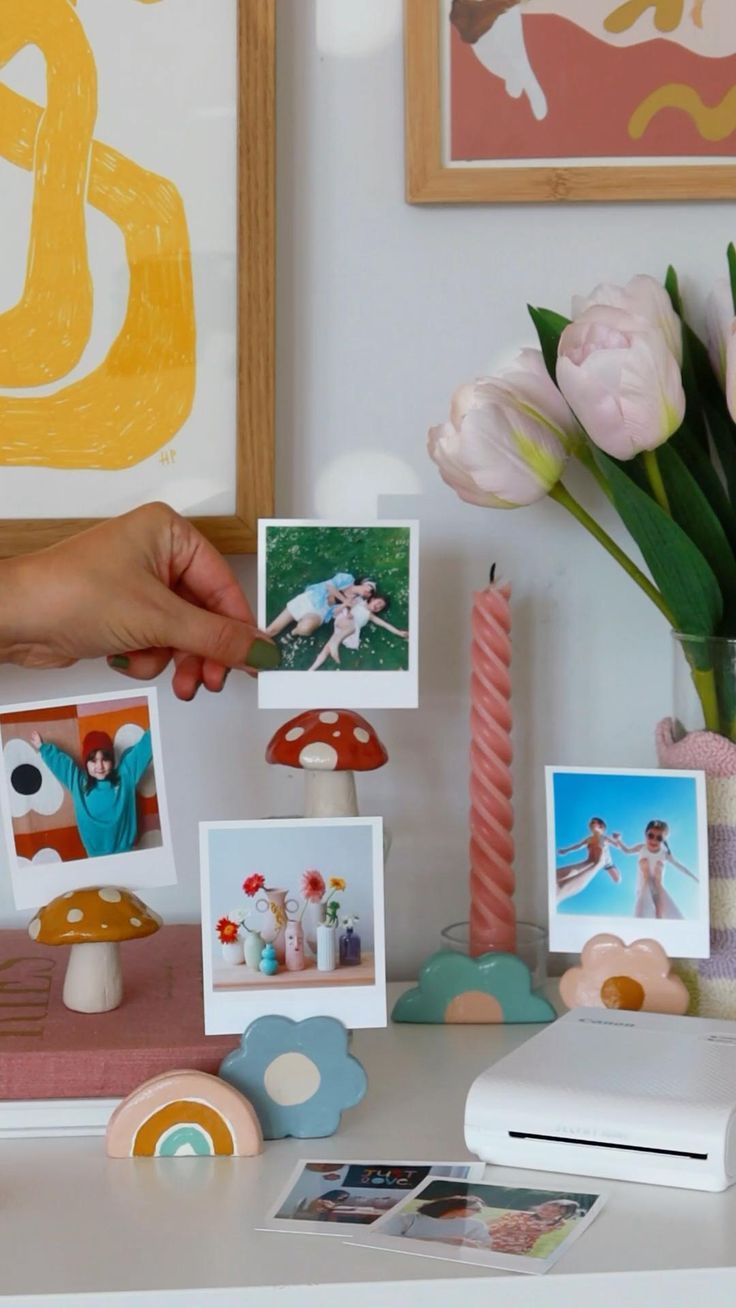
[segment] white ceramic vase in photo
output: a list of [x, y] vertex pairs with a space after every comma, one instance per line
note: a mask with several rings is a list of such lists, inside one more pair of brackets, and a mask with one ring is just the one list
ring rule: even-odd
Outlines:
[[221, 943], [221, 950], [223, 961], [229, 965], [244, 964], [244, 948], [242, 939], [239, 938], [234, 941]]
[[317, 967], [319, 971], [329, 972], [335, 970], [337, 966], [337, 931], [335, 927], [322, 922], [317, 928]]
[[255, 971], [259, 970], [262, 955], [264, 947], [264, 941], [261, 934], [257, 931], [248, 929], [244, 941], [244, 959], [246, 966]]
[[326, 913], [326, 904], [321, 901], [308, 903], [302, 918], [302, 924], [304, 935], [304, 942], [305, 956], [315, 958], [317, 954], [317, 929], [324, 922]]

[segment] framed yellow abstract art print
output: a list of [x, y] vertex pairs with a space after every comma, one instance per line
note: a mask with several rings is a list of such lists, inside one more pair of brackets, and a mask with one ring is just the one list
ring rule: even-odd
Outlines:
[[257, 518], [272, 512], [274, 251], [274, 0], [0, 0], [0, 555], [37, 548], [146, 501], [162, 499], [193, 520], [227, 553], [255, 550]]
[[732, 199], [736, 185], [736, 0], [405, 0], [407, 198], [412, 202]]

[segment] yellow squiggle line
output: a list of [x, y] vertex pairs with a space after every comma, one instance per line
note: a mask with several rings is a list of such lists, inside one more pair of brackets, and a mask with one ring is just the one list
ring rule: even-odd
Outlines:
[[[191, 411], [195, 386], [195, 323], [191, 263], [186, 218], [181, 197], [172, 182], [142, 168], [105, 144], [92, 142], [88, 191], [88, 202], [117, 224], [124, 234], [131, 284], [125, 320], [103, 363], [84, 378], [44, 397], [0, 397], [0, 465], [115, 469], [133, 465], [163, 447], [180, 428]], [[0, 83], [0, 155], [28, 171], [33, 167], [33, 152], [42, 109]]]
[[711, 107], [704, 103], [698, 91], [690, 85], [671, 83], [659, 87], [643, 100], [633, 113], [629, 122], [629, 134], [635, 141], [642, 137], [654, 117], [665, 109], [678, 109], [689, 115], [701, 136], [708, 141], [720, 141], [729, 136], [736, 128], [736, 85], [730, 89], [719, 104]]
[[683, 18], [684, 0], [628, 0], [610, 13], [604, 21], [604, 27], [608, 32], [619, 34], [632, 28], [641, 17], [650, 9], [655, 9], [654, 24], [658, 31], [667, 32], [676, 30]]
[[0, 68], [27, 46], [36, 45], [45, 57], [47, 70], [47, 104], [39, 122], [33, 159], [34, 190], [24, 288], [18, 303], [0, 315], [0, 386], [30, 387], [56, 381], [68, 373], [80, 360], [92, 329], [93, 291], [87, 253], [85, 205], [89, 156], [97, 109], [97, 87], [94, 57], [78, 17], [63, 0], [0, 0]]

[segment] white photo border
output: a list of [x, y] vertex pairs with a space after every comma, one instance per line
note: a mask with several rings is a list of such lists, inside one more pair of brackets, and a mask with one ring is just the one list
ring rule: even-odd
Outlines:
[[[374, 1028], [387, 1026], [384, 896], [383, 822], [381, 818], [356, 816], [337, 818], [285, 818], [208, 821], [199, 823], [202, 949], [205, 1035], [242, 1033], [251, 1022], [264, 1015], [282, 1015], [297, 1021], [316, 1016], [334, 1016], [348, 1028]], [[251, 991], [216, 993], [213, 987], [211, 942], [215, 929], [211, 911], [209, 836], [213, 831], [269, 829], [275, 833], [286, 828], [311, 829], [369, 827], [372, 832], [372, 884], [374, 947], [374, 982], [369, 985], [332, 986], [298, 989], [261, 988]]]
[[102, 690], [96, 693], [0, 705], [0, 744], [3, 715], [53, 708], [131, 700], [147, 699], [162, 844], [158, 847], [133, 850], [128, 853], [42, 864], [20, 865], [15, 843], [10, 805], [9, 784], [5, 766], [4, 747], [0, 748], [0, 816], [15, 908], [34, 910], [67, 891], [85, 888], [92, 884], [120, 886], [136, 891], [177, 884], [165, 783], [156, 688], [137, 687], [133, 690], [116, 691]]
[[258, 679], [258, 708], [297, 709], [323, 708], [334, 703], [342, 708], [365, 709], [414, 708], [418, 707], [419, 595], [419, 522], [415, 519], [384, 519], [345, 521], [295, 518], [291, 519], [258, 519], [258, 624], [262, 630], [267, 624], [267, 566], [266, 533], [270, 528], [293, 528], [378, 530], [388, 528], [402, 528], [409, 530], [409, 665], [407, 670], [387, 672], [380, 671], [360, 672], [341, 670], [312, 673], [300, 670], [260, 672]]
[[[699, 771], [679, 770], [578, 767], [548, 765], [545, 769], [545, 785], [547, 832], [547, 875], [550, 952], [580, 953], [588, 940], [601, 933], [613, 933], [627, 945], [644, 938], [658, 940], [670, 958], [706, 958], [710, 956], [710, 925], [708, 863], [707, 816], [705, 774]], [[556, 893], [556, 875], [557, 845], [555, 830], [554, 777], [561, 774], [655, 778], [680, 778], [693, 780], [696, 804], [698, 860], [700, 873], [697, 920], [673, 920], [595, 915], [568, 915], [557, 912]]]

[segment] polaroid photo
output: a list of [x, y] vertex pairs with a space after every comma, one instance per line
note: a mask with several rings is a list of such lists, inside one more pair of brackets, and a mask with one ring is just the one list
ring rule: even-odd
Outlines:
[[281, 819], [200, 823], [200, 838], [205, 1034], [241, 1033], [250, 1022], [261, 1015], [278, 1014], [297, 1020], [324, 1014], [338, 1018], [348, 1028], [385, 1026], [386, 1004], [382, 819], [357, 817], [326, 819]]
[[258, 675], [259, 708], [317, 709], [334, 703], [346, 708], [416, 708], [418, 701], [418, 522], [381, 520], [367, 525], [343, 525], [324, 521], [260, 520], [258, 530], [259, 605], [258, 623], [280, 646], [283, 662], [279, 669]]
[[701, 772], [547, 767], [546, 772], [550, 946], [552, 951], [579, 952], [591, 937], [605, 931], [616, 935], [628, 944], [639, 938], [657, 939], [671, 958], [706, 958], [710, 953], [706, 799], [704, 776]]
[[362, 1160], [323, 1162], [311, 1160], [300, 1160], [279, 1199], [267, 1215], [265, 1229], [344, 1238], [352, 1234], [351, 1228], [365, 1229], [389, 1212], [429, 1176], [463, 1180], [481, 1180], [486, 1170], [483, 1162], [434, 1163], [422, 1162], [381, 1162]]
[[115, 885], [135, 890], [173, 884], [176, 878], [165, 790], [156, 691], [117, 692], [0, 707], [0, 811], [15, 904], [18, 909], [35, 909], [62, 893], [92, 885]]
[[532, 1274], [542, 1274], [551, 1268], [598, 1214], [605, 1200], [601, 1194], [571, 1192], [554, 1189], [530, 1189], [429, 1177], [409, 1196], [373, 1224], [368, 1233], [356, 1233], [352, 1243], [438, 1259]]

